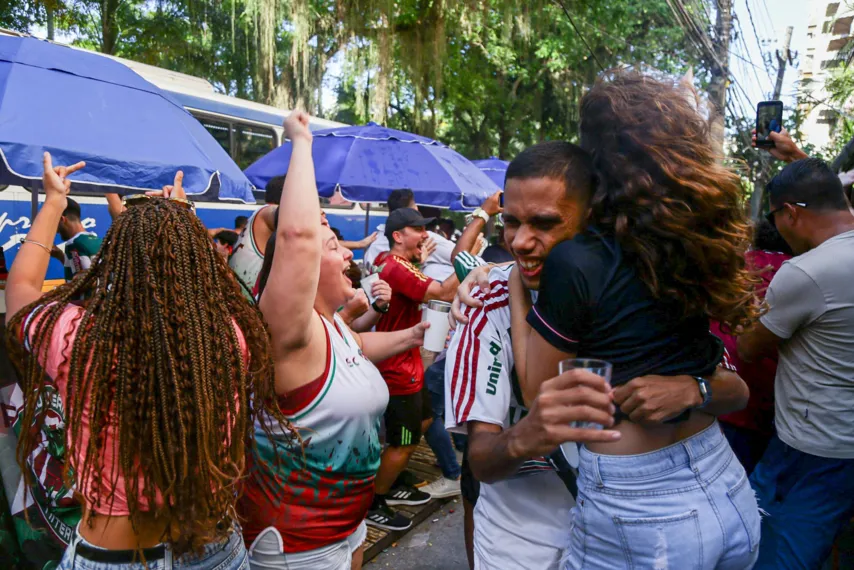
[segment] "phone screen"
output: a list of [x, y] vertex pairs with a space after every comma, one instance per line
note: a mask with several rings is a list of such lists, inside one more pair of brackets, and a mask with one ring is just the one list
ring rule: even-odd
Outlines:
[[499, 204], [502, 209], [504, 206], [504, 195], [503, 197], [504, 192], [502, 190], [499, 196]]
[[776, 101], [760, 102], [757, 108], [756, 141], [758, 146], [773, 146], [773, 142], [768, 139], [770, 132], [780, 132], [782, 128], [782, 102]]

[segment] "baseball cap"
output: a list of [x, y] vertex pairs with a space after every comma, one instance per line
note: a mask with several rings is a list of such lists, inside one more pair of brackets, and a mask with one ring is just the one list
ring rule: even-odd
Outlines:
[[399, 231], [407, 227], [422, 227], [428, 225], [436, 219], [434, 218], [424, 218], [417, 209], [407, 208], [399, 208], [389, 214], [385, 228], [386, 235], [390, 235], [393, 231]]

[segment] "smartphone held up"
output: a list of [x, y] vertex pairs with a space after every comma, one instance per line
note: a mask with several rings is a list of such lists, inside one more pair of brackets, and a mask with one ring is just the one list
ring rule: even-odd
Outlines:
[[783, 103], [780, 101], [762, 101], [757, 106], [756, 133], [756, 146], [760, 148], [770, 148], [776, 145], [769, 137], [771, 132], [780, 132], [782, 129], [782, 123]]

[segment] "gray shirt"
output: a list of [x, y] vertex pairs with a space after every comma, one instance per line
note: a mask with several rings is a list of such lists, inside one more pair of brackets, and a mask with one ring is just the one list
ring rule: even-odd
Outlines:
[[770, 309], [760, 320], [768, 330], [785, 340], [780, 344], [775, 386], [776, 428], [781, 441], [805, 453], [828, 458], [854, 458], [854, 230], [831, 238], [809, 252], [785, 262], [770, 284], [766, 298]]

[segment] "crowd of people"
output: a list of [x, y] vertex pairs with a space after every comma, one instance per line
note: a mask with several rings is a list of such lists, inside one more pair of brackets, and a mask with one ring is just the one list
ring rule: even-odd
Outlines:
[[[18, 460], [31, 488], [39, 486], [27, 464], [46, 443], [49, 421], [43, 401], [59, 397], [65, 413], [62, 475], [81, 506], [81, 518], [58, 568], [92, 570], [149, 568], [359, 570], [368, 526], [405, 531], [413, 521], [392, 507], [463, 495], [467, 557], [472, 570], [661, 568], [744, 569], [820, 568], [854, 509], [854, 422], [849, 411], [854, 375], [854, 289], [854, 214], [839, 177], [821, 160], [805, 156], [784, 132], [772, 134], [775, 156], [790, 163], [768, 184], [769, 214], [755, 225], [745, 213], [740, 180], [715, 153], [707, 120], [688, 86], [628, 71], [604, 75], [582, 100], [580, 142], [547, 141], [520, 151], [507, 168], [504, 188], [474, 211], [462, 233], [404, 188], [390, 193], [388, 220], [362, 242], [345, 242], [327, 222], [318, 201], [307, 114], [294, 111], [284, 124], [293, 148], [287, 175], [268, 182], [265, 205], [230, 228], [205, 229], [183, 191], [182, 180], [144, 196], [108, 197], [114, 221], [102, 242], [84, 230], [68, 176], [86, 165], [55, 166], [45, 154], [44, 202], [9, 273], [6, 289], [7, 343], [23, 394]], [[453, 301], [451, 330], [443, 352], [425, 350], [422, 304]], [[443, 475], [429, 484], [406, 468], [423, 434]], [[68, 282], [45, 295], [41, 290], [51, 256], [64, 262]], [[603, 361], [610, 373], [590, 371], [590, 360]], [[67, 244], [64, 253], [51, 246], [57, 231]], [[354, 263], [352, 249], [365, 249], [363, 268]], [[495, 244], [482, 236], [500, 220]]]

